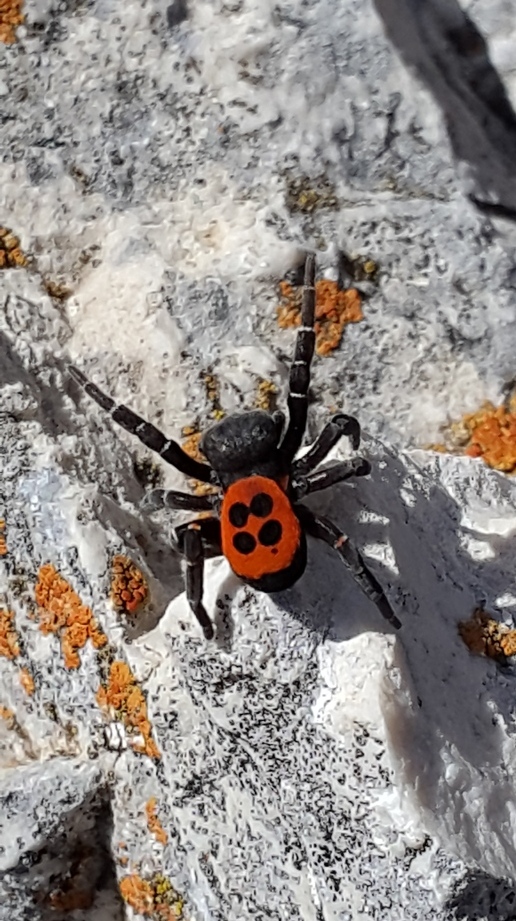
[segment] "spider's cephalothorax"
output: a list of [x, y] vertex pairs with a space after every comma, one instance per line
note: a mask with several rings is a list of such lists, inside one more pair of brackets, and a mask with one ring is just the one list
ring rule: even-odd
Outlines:
[[213, 513], [176, 528], [176, 544], [186, 560], [186, 595], [207, 639], [213, 637], [213, 626], [202, 603], [204, 558], [223, 554], [236, 574], [245, 582], [262, 591], [270, 593], [288, 588], [300, 578], [306, 566], [306, 534], [324, 541], [335, 549], [363, 590], [393, 627], [401, 626], [380, 585], [348, 538], [329, 520], [318, 516], [300, 502], [309, 494], [355, 476], [368, 475], [370, 464], [360, 456], [319, 470], [315, 469], [343, 435], [348, 436], [355, 451], [360, 445], [360, 426], [354, 418], [339, 413], [327, 424], [311, 448], [299, 459], [295, 459], [305, 433], [310, 372], [315, 342], [315, 257], [309, 254], [306, 260], [301, 316], [289, 382], [288, 410], [289, 421], [285, 431], [285, 415], [280, 412], [269, 414], [260, 410], [233, 414], [213, 426], [202, 437], [201, 448], [209, 463], [205, 464], [193, 459], [177, 444], [125, 406], [117, 404], [73, 366], [69, 371], [88, 394], [120, 424], [177, 469], [188, 476], [218, 486], [218, 495], [198, 496], [158, 488], [149, 494], [148, 505], [155, 508], [169, 508]]

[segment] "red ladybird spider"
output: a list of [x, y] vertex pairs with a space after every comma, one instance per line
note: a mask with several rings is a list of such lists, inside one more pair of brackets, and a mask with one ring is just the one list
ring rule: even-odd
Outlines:
[[315, 469], [342, 436], [348, 436], [355, 451], [360, 444], [360, 425], [354, 418], [343, 414], [335, 415], [322, 431], [308, 452], [296, 460], [306, 427], [310, 366], [315, 346], [315, 257], [311, 253], [306, 259], [301, 318], [290, 375], [288, 402], [289, 422], [284, 436], [285, 414], [279, 411], [272, 414], [259, 410], [232, 414], [209, 428], [202, 437], [200, 445], [209, 465], [193, 460], [181, 447], [124, 405], [118, 405], [75, 367], [70, 368], [71, 375], [84, 389], [115, 421], [186, 476], [216, 485], [220, 492], [214, 496], [198, 496], [162, 489], [153, 490], [146, 501], [151, 507], [214, 512], [219, 517], [204, 517], [180, 526], [174, 532], [177, 546], [186, 562], [186, 593], [189, 604], [208, 640], [214, 636], [213, 626], [202, 603], [204, 559], [224, 554], [235, 574], [252, 587], [267, 593], [284, 590], [292, 586], [304, 573], [307, 557], [306, 534], [321, 540], [335, 549], [364, 592], [376, 605], [382, 615], [397, 629], [401, 626], [380, 585], [348, 538], [328, 519], [317, 516], [299, 501], [307, 495], [353, 477], [367, 475], [371, 466], [362, 456], [339, 462], [319, 471]]

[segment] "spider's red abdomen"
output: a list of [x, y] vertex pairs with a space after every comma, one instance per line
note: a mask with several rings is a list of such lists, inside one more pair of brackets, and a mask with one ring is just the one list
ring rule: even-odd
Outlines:
[[276, 481], [262, 476], [255, 475], [237, 481], [230, 486], [224, 496], [221, 509], [221, 526], [222, 550], [234, 572], [244, 580], [255, 583], [264, 577], [288, 569], [293, 562], [301, 543], [301, 529], [299, 521], [285, 492]]

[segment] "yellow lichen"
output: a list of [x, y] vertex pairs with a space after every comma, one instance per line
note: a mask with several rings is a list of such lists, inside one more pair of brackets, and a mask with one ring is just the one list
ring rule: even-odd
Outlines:
[[254, 404], [256, 408], [270, 412], [275, 409], [278, 389], [273, 382], [262, 378], [258, 385], [256, 398]]
[[116, 610], [120, 613], [128, 615], [134, 614], [147, 598], [148, 592], [148, 586], [144, 576], [137, 566], [127, 557], [127, 556], [119, 554], [112, 559], [112, 576], [110, 594], [110, 598]]
[[166, 845], [168, 841], [168, 836], [159, 819], [157, 813], [157, 801], [156, 797], [152, 797], [146, 802], [145, 809], [147, 819], [147, 823], [149, 830], [160, 844]]
[[144, 742], [134, 742], [133, 749], [138, 752], [143, 753], [154, 759], [160, 759], [160, 753], [152, 737], [152, 728], [148, 718], [146, 701], [127, 663], [120, 661], [116, 661], [111, 664], [107, 685], [101, 685], [97, 693], [97, 701], [100, 707], [107, 711], [113, 711], [117, 718], [122, 720], [130, 734], [139, 733], [142, 737]]
[[[205, 457], [200, 449], [200, 441], [202, 437], [202, 433], [193, 426], [188, 426], [182, 429], [183, 438], [182, 445], [183, 449], [191, 458], [202, 463], [206, 463]], [[191, 487], [196, 495], [214, 495], [217, 491], [216, 486], [197, 480], [190, 480]]]
[[161, 874], [157, 874], [150, 880], [146, 880], [134, 873], [123, 878], [120, 882], [120, 892], [125, 902], [130, 905], [133, 910], [156, 921], [179, 921], [183, 916], [183, 900], [175, 890], [169, 880]]
[[14, 627], [14, 614], [10, 611], [6, 609], [0, 609], [0, 655], [12, 659], [16, 658], [19, 654], [20, 650], [17, 633]]
[[60, 575], [52, 564], [46, 564], [39, 569], [35, 593], [41, 631], [46, 634], [54, 633], [60, 636], [62, 650], [67, 668], [74, 669], [80, 665], [80, 659], [77, 650], [82, 649], [89, 638], [96, 649], [103, 647], [107, 642], [107, 637], [99, 627], [91, 609], [82, 603], [81, 599], [65, 579]]
[[225, 414], [220, 405], [220, 387], [217, 379], [212, 373], [206, 373], [204, 376], [204, 380], [207, 398], [211, 404], [211, 416], [218, 421], [223, 418]]
[[[356, 323], [363, 319], [360, 293], [355, 289], [340, 290], [335, 281], [321, 279], [316, 282], [316, 309], [315, 314], [316, 350], [319, 355], [326, 356], [338, 346], [341, 340], [345, 326], [350, 323]], [[282, 302], [278, 308], [278, 324], [281, 329], [300, 325], [301, 313], [302, 287], [293, 288], [287, 281], [281, 281], [280, 288]]]
[[26, 668], [21, 668], [19, 674], [20, 682], [24, 690], [28, 696], [32, 696], [34, 694], [35, 686], [34, 679], [30, 671]]
[[479, 608], [474, 611], [472, 616], [468, 621], [460, 622], [458, 628], [461, 637], [471, 652], [502, 661], [506, 658], [516, 655], [516, 630], [512, 629], [490, 617], [483, 609]]
[[[12, 233], [7, 227], [0, 226], [0, 269], [22, 267], [27, 264], [27, 260], [20, 247], [20, 243], [19, 238]], [[2, 41], [2, 4], [7, 0], [0, 0], [0, 41]]]

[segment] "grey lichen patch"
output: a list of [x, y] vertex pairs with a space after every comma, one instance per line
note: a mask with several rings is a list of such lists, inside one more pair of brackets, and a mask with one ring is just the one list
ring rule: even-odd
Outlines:
[[334, 186], [328, 178], [324, 175], [314, 178], [294, 175], [286, 171], [285, 176], [286, 187], [285, 198], [287, 209], [292, 213], [311, 214], [319, 210], [325, 209], [336, 210], [339, 206], [339, 201]]
[[143, 456], [136, 458], [133, 462], [133, 468], [135, 476], [141, 486], [147, 489], [153, 489], [162, 485], [163, 481], [163, 472], [162, 467], [149, 456]]

